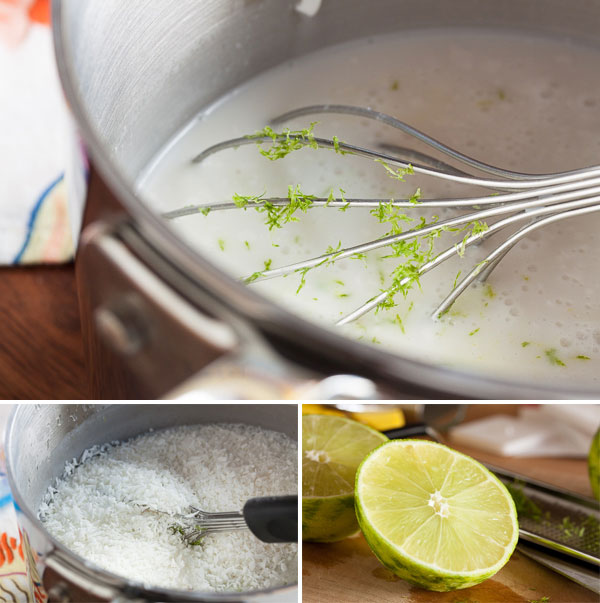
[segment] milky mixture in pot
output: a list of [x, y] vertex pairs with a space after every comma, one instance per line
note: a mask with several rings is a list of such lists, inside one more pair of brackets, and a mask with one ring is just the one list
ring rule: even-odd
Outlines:
[[[274, 115], [309, 104], [334, 103], [367, 106], [394, 116], [475, 158], [504, 168], [534, 173], [562, 171], [600, 163], [600, 80], [598, 76], [599, 50], [556, 40], [489, 31], [428, 31], [370, 38], [321, 51], [283, 65], [254, 78], [199, 116], [154, 163], [140, 184], [141, 192], [161, 213], [187, 205], [231, 200], [233, 194], [285, 196], [289, 185], [299, 185], [303, 193], [324, 197], [343, 188], [347, 197], [405, 198], [420, 188], [423, 198], [480, 192], [417, 175], [407, 176], [403, 184], [387, 176], [382, 166], [369, 160], [322, 150], [303, 149], [273, 163], [260, 155], [255, 144], [222, 152], [195, 166], [189, 160], [210, 144], [261, 130]], [[441, 321], [431, 321], [430, 314], [452, 288], [459, 270], [463, 276], [503, 237], [501, 233], [421, 278], [406, 298], [398, 293], [395, 307], [372, 313], [342, 329], [332, 324], [386, 288], [399, 258], [383, 258], [386, 250], [310, 270], [299, 293], [300, 274], [248, 285], [291, 310], [353, 338], [426, 362], [547, 384], [555, 380], [595, 388], [600, 385], [600, 282], [597, 264], [600, 248], [600, 213], [550, 225], [530, 235], [507, 255], [485, 285], [469, 288]], [[312, 208], [297, 221], [270, 231], [264, 223], [266, 215], [253, 209], [214, 211], [172, 221], [175, 231], [210, 260], [237, 277], [320, 255], [329, 247], [345, 247], [381, 237], [390, 229], [365, 209]], [[360, 119], [323, 115], [290, 121], [291, 129], [303, 129], [316, 120], [315, 134], [373, 148], [382, 141], [432, 152], [394, 129]], [[437, 215], [442, 220], [456, 214], [456, 210], [437, 210], [424, 214], [417, 210], [402, 210], [414, 217]], [[438, 242], [440, 250], [461, 241], [464, 235], [446, 235]]]

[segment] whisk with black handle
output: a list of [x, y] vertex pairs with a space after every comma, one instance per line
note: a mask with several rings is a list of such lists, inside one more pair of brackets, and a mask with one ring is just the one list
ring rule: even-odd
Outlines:
[[256, 538], [267, 543], [297, 542], [298, 538], [298, 496], [275, 496], [249, 499], [245, 504], [242, 511], [213, 513], [190, 507], [190, 513], [176, 516], [177, 524], [175, 528], [183, 537], [188, 544], [199, 544], [205, 536], [226, 532], [249, 529]]

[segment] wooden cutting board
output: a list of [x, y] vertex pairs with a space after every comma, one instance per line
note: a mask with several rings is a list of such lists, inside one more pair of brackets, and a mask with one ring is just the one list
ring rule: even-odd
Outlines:
[[[600, 603], [600, 596], [551, 571], [516, 551], [506, 566], [492, 578], [472, 588], [446, 593], [433, 593], [410, 585], [382, 566], [361, 535], [338, 543], [328, 544], [303, 543], [302, 594], [303, 603], [523, 603], [549, 597], [549, 603]], [[565, 488], [586, 496], [591, 496], [586, 461], [569, 459], [507, 459], [457, 446], [453, 446], [485, 462]], [[516, 413], [516, 407], [491, 405], [469, 405], [468, 418], [475, 418], [495, 412]]]
[[548, 570], [516, 551], [507, 565], [492, 578], [472, 588], [445, 593], [433, 593], [410, 585], [382, 566], [371, 551], [363, 536], [353, 538], [331, 544], [321, 544], [303, 543], [302, 594], [302, 603], [514, 603], [524, 603], [547, 596], [551, 603], [598, 603], [599, 596]]

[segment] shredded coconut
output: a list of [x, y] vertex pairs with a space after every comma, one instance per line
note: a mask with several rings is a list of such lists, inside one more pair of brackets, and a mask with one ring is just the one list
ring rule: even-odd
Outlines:
[[251, 426], [235, 424], [214, 424], [170, 429], [143, 435], [123, 443], [114, 442], [86, 450], [79, 461], [75, 459], [66, 464], [64, 474], [48, 491], [38, 513], [49, 532], [73, 551], [107, 570], [130, 579], [154, 586], [174, 589], [225, 592], [258, 590], [292, 583], [297, 580], [297, 544], [264, 544], [247, 531], [208, 535], [199, 546], [186, 546], [180, 535], [172, 532], [173, 519], [167, 515], [144, 511], [143, 507], [171, 513], [185, 513], [192, 505], [208, 512], [241, 510], [246, 500], [259, 496], [293, 494], [297, 492], [297, 443], [283, 434]]

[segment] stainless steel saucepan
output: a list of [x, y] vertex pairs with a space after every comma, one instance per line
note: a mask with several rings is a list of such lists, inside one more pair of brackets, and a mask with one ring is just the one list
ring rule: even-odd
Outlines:
[[[319, 48], [375, 34], [431, 28], [489, 27], [553, 35], [597, 46], [600, 42], [600, 3], [587, 0], [497, 0], [489, 3], [478, 0], [325, 0], [315, 17], [295, 11], [295, 0], [53, 0], [53, 19], [58, 65], [65, 92], [92, 163], [85, 231], [76, 266], [88, 365], [95, 397], [151, 397], [183, 394], [192, 390], [207, 398], [230, 397], [280, 398], [287, 395], [323, 398], [512, 398], [597, 397], [599, 393], [570, 382], [560, 385], [497, 378], [443, 367], [380, 350], [348, 339], [299, 317], [235, 281], [193, 250], [137, 196], [135, 185], [138, 176], [175, 133], [210, 103], [264, 70]], [[73, 191], [83, 180], [76, 168], [69, 180]], [[84, 164], [75, 150], [74, 161]]]
[[[298, 410], [296, 405], [247, 405], [210, 404], [198, 405], [71, 405], [22, 405], [15, 408], [7, 426], [5, 446], [8, 477], [17, 508], [17, 516], [20, 527], [30, 542], [31, 548], [39, 554], [45, 583], [60, 601], [101, 601], [240, 602], [291, 603], [297, 600], [297, 585], [292, 585], [266, 591], [242, 593], [217, 593], [187, 592], [155, 588], [127, 580], [102, 569], [69, 550], [49, 534], [37, 517], [37, 510], [48, 487], [62, 474], [66, 461], [79, 457], [84, 450], [94, 445], [133, 437], [149, 430], [184, 425], [220, 422], [231, 422], [255, 425], [281, 432], [297, 440]], [[28, 558], [30, 571], [35, 571], [33, 557]]]

